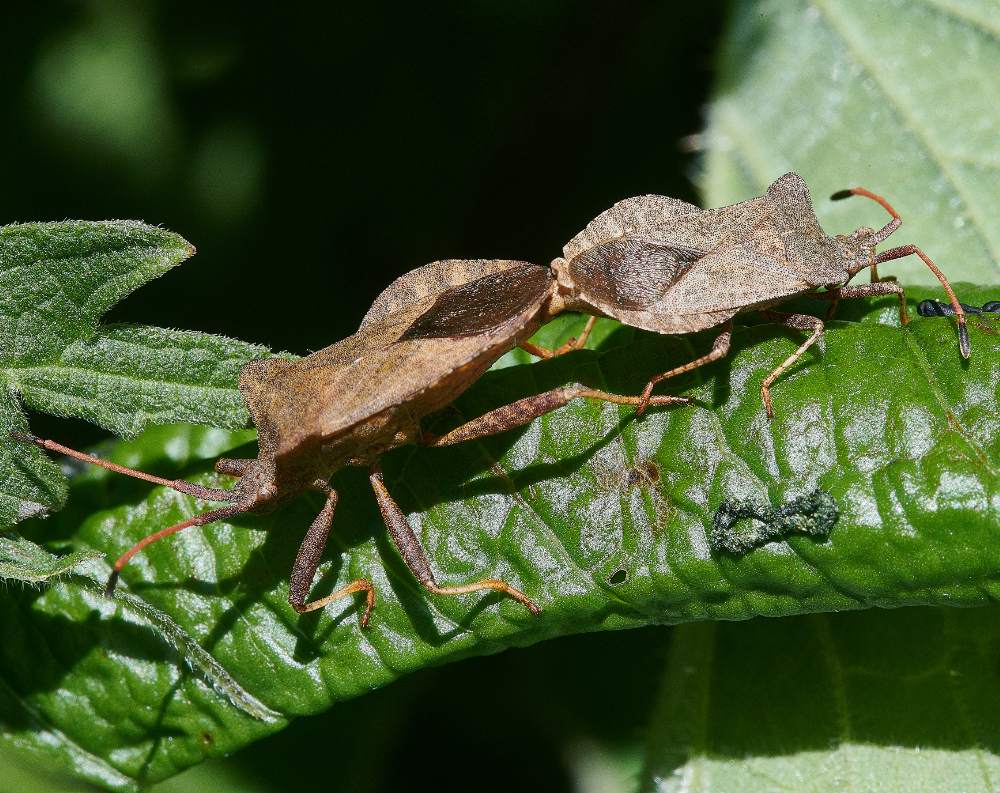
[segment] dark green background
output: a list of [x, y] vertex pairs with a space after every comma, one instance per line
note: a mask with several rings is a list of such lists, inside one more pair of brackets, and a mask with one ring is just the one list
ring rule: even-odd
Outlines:
[[[222, 2], [37, 2], [9, 6], [0, 33], [0, 137], [5, 158], [0, 223], [36, 220], [135, 218], [174, 229], [199, 248], [197, 258], [138, 291], [104, 319], [216, 332], [305, 355], [351, 333], [376, 295], [397, 275], [439, 258], [513, 258], [545, 264], [594, 216], [623, 197], [652, 192], [698, 201], [691, 179], [698, 163], [678, 145], [682, 137], [698, 131], [712, 76], [712, 53], [722, 26], [723, 2], [520, 2], [274, 4]], [[298, 788], [383, 790], [432, 786], [437, 790], [571, 789], [564, 758], [575, 740], [628, 741], [642, 735], [669, 640], [668, 628], [578, 637], [417, 673], [388, 688], [306, 720], [240, 753], [232, 762], [274, 790]], [[34, 431], [80, 446], [105, 434], [78, 422], [32, 416]]]

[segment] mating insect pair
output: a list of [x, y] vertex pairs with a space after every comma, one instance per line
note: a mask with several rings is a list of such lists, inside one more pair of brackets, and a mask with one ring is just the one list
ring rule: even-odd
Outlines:
[[[885, 200], [859, 188], [833, 196], [865, 195], [879, 202], [894, 218], [878, 232], [863, 227], [846, 237], [825, 236], [814, 215], [807, 185], [793, 172], [775, 181], [762, 198], [708, 211], [669, 197], [644, 196], [619, 202], [568, 243], [550, 269], [516, 261], [454, 260], [431, 263], [399, 278], [378, 297], [355, 335], [297, 361], [272, 358], [249, 362], [240, 372], [239, 388], [258, 431], [259, 455], [256, 459], [217, 461], [216, 470], [239, 478], [233, 489], [208, 488], [181, 480], [166, 480], [120, 467], [28, 435], [19, 439], [207, 500], [227, 504], [144, 538], [116, 561], [107, 588], [111, 593], [122, 569], [139, 550], [169, 534], [243, 513], [266, 514], [304, 490], [324, 492], [327, 502], [306, 533], [291, 573], [289, 603], [302, 614], [353, 593], [365, 591], [368, 600], [361, 622], [367, 626], [375, 600], [373, 584], [363, 577], [318, 600], [306, 602], [326, 541], [338, 497], [328, 481], [344, 465], [365, 466], [390, 535], [417, 581], [432, 593], [452, 595], [488, 589], [507, 593], [536, 613], [541, 610], [526, 594], [493, 577], [458, 586], [438, 586], [418, 538], [383, 484], [380, 454], [403, 445], [445, 446], [519, 426], [581, 397], [634, 406], [687, 403], [688, 397], [651, 395], [656, 383], [723, 357], [729, 350], [734, 315], [752, 310], [794, 329], [812, 331], [808, 339], [763, 382], [761, 394], [769, 417], [773, 415], [769, 386], [823, 333], [823, 323], [813, 316], [775, 312], [771, 307], [797, 294], [820, 300], [898, 294], [903, 324], [908, 321], [902, 287], [877, 278], [876, 265], [915, 252], [941, 278], [958, 316], [961, 354], [968, 358], [969, 342], [962, 309], [943, 275], [917, 247], [907, 245], [875, 255], [874, 251], [902, 222]], [[448, 405], [515, 345], [545, 358], [579, 348], [589, 332], [551, 352], [528, 341], [540, 326], [564, 310], [581, 311], [661, 333], [686, 333], [722, 325], [709, 354], [651, 378], [641, 396], [616, 395], [575, 384], [523, 399], [492, 411], [440, 437], [421, 430], [420, 420]], [[873, 284], [846, 286], [849, 279], [866, 267], [873, 267]]]

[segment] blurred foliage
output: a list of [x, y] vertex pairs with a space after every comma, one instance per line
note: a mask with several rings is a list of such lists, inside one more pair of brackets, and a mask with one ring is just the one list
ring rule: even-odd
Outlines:
[[0, 221], [137, 218], [180, 232], [201, 251], [190, 267], [146, 288], [114, 312], [110, 320], [208, 331], [303, 354], [352, 333], [375, 296], [395, 277], [427, 262], [449, 257], [518, 258], [546, 265], [585, 222], [619, 198], [649, 191], [696, 199], [677, 140], [699, 129], [722, 2], [677, 7], [648, 0], [625, 3], [609, 14], [600, 2], [482, 3], [292, 5], [279, 10], [267, 3], [124, 0], [40, 2], [7, 10], [0, 48], [5, 109], [0, 121], [7, 164]]

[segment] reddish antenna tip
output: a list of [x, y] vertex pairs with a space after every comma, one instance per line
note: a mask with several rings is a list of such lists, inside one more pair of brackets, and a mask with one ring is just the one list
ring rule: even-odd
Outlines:
[[851, 188], [846, 190], [842, 190], [835, 193], [831, 196], [831, 200], [840, 200], [848, 198], [856, 194], [854, 192]]

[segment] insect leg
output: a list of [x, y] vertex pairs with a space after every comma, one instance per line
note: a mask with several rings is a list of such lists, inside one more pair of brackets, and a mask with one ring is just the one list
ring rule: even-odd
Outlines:
[[357, 579], [327, 596], [308, 603], [304, 602], [309, 593], [321, 557], [326, 543], [337, 500], [337, 492], [327, 486], [324, 491], [327, 500], [323, 508], [311, 525], [300, 547], [291, 573], [289, 603], [299, 613], [306, 613], [319, 609], [336, 600], [359, 591], [367, 591], [366, 609], [361, 619], [361, 627], [367, 627], [375, 601], [374, 587], [367, 578]]
[[907, 245], [884, 251], [874, 257], [874, 264], [892, 260], [913, 254], [918, 255], [936, 275], [944, 287], [950, 298], [958, 318], [959, 328], [960, 351], [963, 358], [968, 359], [971, 353], [971, 348], [967, 329], [965, 316], [960, 303], [945, 276], [921, 250], [916, 245]]
[[544, 359], [551, 358], [565, 353], [571, 351], [582, 349], [594, 326], [597, 320], [597, 316], [591, 316], [579, 337], [570, 339], [554, 351], [528, 342], [518, 345], [531, 354]]
[[880, 277], [877, 271], [877, 264], [872, 264], [870, 268], [870, 273], [871, 283], [888, 282], [896, 283], [899, 279], [895, 275]]
[[898, 285], [887, 280], [883, 280], [872, 283], [847, 286], [824, 291], [807, 293], [805, 297], [815, 300], [833, 300], [879, 296], [893, 294], [898, 295], [900, 306], [900, 317], [902, 325], [908, 324], [909, 320], [905, 305], [905, 296], [903, 288]]
[[460, 586], [438, 586], [435, 580], [424, 551], [404, 514], [389, 494], [384, 485], [381, 468], [377, 463], [369, 469], [370, 479], [386, 525], [393, 540], [405, 562], [420, 584], [434, 594], [449, 595], [456, 595], [489, 589], [505, 593], [521, 602], [529, 608], [534, 615], [540, 613], [541, 609], [523, 593], [499, 579], [486, 579]]
[[562, 407], [577, 398], [590, 398], [625, 405], [633, 405], [641, 408], [648, 404], [690, 404], [690, 397], [665, 395], [650, 398], [618, 395], [594, 389], [578, 384], [574, 384], [522, 399], [491, 411], [466, 423], [442, 436], [435, 436], [425, 433], [424, 445], [434, 447], [446, 446], [477, 438], [496, 434], [528, 423], [536, 418]]
[[[49, 440], [44, 440], [28, 434], [10, 433], [16, 440], [32, 444], [48, 450], [59, 452], [99, 466], [111, 471], [152, 483], [168, 487], [182, 493], [206, 500], [220, 502], [233, 502], [233, 490], [206, 487], [182, 480], [169, 480], [109, 462], [83, 453]], [[138, 542], [116, 560], [106, 587], [106, 594], [110, 597], [113, 593], [122, 569], [136, 553], [156, 541], [188, 527], [205, 525], [247, 511], [249, 504], [230, 503], [223, 507], [200, 514], [188, 520], [149, 535]], [[236, 476], [241, 475], [247, 468], [238, 464], [251, 461], [227, 461], [220, 462], [235, 463], [233, 470], [240, 469]]]
[[762, 382], [761, 394], [768, 418], [772, 419], [774, 415], [769, 389], [780, 374], [790, 367], [822, 334], [824, 330], [823, 322], [817, 318], [809, 315], [799, 314], [789, 314], [762, 308], [758, 313], [770, 320], [798, 330], [812, 330], [811, 335], [803, 344]]
[[219, 473], [239, 477], [243, 476], [254, 462], [256, 462], [256, 459], [237, 459], [221, 458], [215, 462], [215, 470]]
[[[885, 251], [875, 256], [872, 264], [873, 282], [889, 280], [877, 278], [877, 264], [914, 254], [918, 255], [938, 277], [949, 296], [958, 316], [960, 348], [962, 357], [968, 359], [971, 353], [971, 348], [964, 314], [958, 300], [944, 275], [916, 245], [907, 245]], [[861, 195], [876, 201], [892, 216], [893, 220], [879, 231], [865, 238], [865, 243], [870, 245], [872, 249], [883, 241], [901, 225], [902, 221], [899, 215], [888, 203], [885, 199], [863, 188], [852, 188], [852, 189], [840, 191], [831, 196], [831, 200], [839, 200], [855, 195]], [[902, 324], [906, 324], [905, 318]]]
[[686, 364], [655, 376], [648, 382], [643, 391], [641, 397], [643, 401], [639, 408], [638, 413], [642, 413], [647, 404], [655, 404], [656, 398], [650, 396], [655, 385], [665, 379], [697, 368], [726, 356], [730, 347], [733, 322], [732, 318], [721, 326], [721, 331], [714, 341], [712, 349], [708, 354]]

